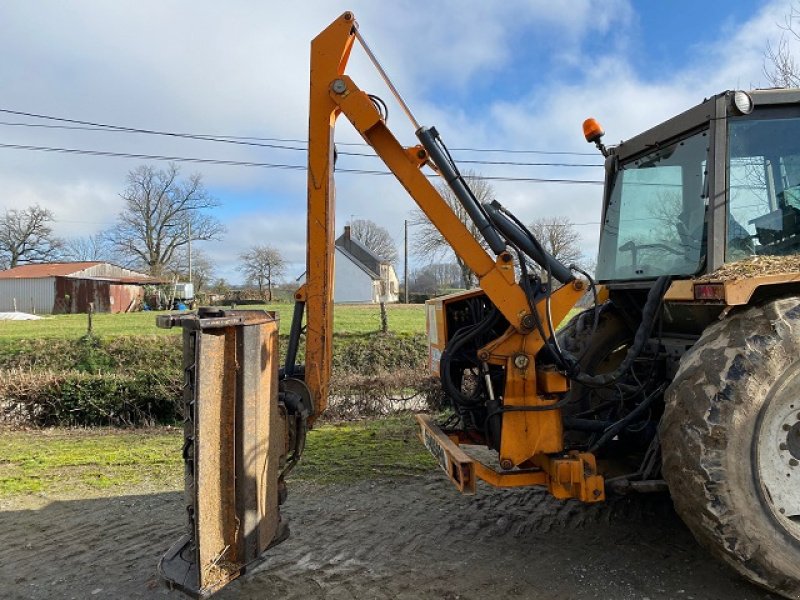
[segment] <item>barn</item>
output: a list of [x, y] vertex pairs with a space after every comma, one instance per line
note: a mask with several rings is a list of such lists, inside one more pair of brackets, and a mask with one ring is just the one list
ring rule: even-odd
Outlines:
[[128, 312], [141, 309], [145, 286], [161, 283], [157, 279], [107, 262], [90, 261], [86, 262], [58, 262], [22, 265], [0, 272], [0, 312], [20, 311], [41, 314], [87, 313], [92, 302], [94, 312]]

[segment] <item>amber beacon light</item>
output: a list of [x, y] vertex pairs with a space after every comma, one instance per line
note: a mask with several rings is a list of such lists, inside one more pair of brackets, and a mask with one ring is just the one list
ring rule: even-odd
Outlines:
[[595, 143], [599, 141], [605, 133], [595, 118], [588, 118], [583, 123], [583, 131], [586, 141], [590, 143]]

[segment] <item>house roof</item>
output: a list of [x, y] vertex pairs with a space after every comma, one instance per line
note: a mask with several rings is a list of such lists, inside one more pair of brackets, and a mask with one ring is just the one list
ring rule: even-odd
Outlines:
[[18, 266], [8, 270], [0, 271], [0, 279], [27, 278], [37, 278], [59, 276], [68, 276], [91, 267], [102, 264], [102, 261], [85, 261], [83, 262], [57, 262], [37, 264], [27, 264]]
[[336, 251], [340, 253], [347, 258], [358, 268], [364, 272], [369, 276], [375, 281], [379, 280], [381, 279], [380, 275], [369, 269], [365, 265], [352, 255], [343, 248], [337, 245]]
[[4, 271], [0, 271], [0, 279], [36, 279], [52, 277], [72, 277], [132, 284], [158, 283], [162, 281], [150, 276], [125, 269], [104, 261], [81, 261], [79, 262], [57, 262], [21, 265]]
[[357, 263], [375, 277], [380, 280], [381, 265], [387, 262], [368, 248], [359, 240], [350, 236], [350, 226], [345, 226], [344, 233], [335, 241], [335, 245], [346, 253], [350, 259]]

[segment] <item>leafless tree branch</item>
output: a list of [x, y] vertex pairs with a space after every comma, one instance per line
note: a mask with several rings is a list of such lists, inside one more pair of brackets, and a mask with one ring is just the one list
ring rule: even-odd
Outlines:
[[[285, 261], [278, 249], [268, 245], [256, 245], [240, 255], [241, 264], [237, 268], [249, 283], [257, 285], [259, 292], [268, 301], [272, 301], [272, 288], [276, 280], [283, 276], [285, 272]], [[264, 293], [264, 287], [266, 283], [267, 289], [266, 297]]]
[[59, 258], [63, 247], [63, 241], [54, 235], [50, 224], [53, 220], [53, 215], [51, 211], [38, 205], [34, 205], [24, 209], [8, 209], [0, 221], [0, 265], [4, 268], [13, 268], [20, 264], [50, 261]]
[[778, 42], [774, 45], [768, 41], [764, 56], [763, 73], [772, 86], [781, 88], [796, 87], [800, 86], [800, 67], [796, 58], [797, 45], [800, 40], [800, 31], [798, 27], [800, 20], [800, 7], [792, 5], [789, 12], [784, 18], [784, 22], [777, 25], [782, 32]]
[[[450, 244], [420, 209], [416, 209], [411, 214], [410, 223], [414, 228], [413, 240], [414, 244], [413, 252], [417, 256], [425, 259], [430, 263], [453, 254], [461, 271], [461, 283], [465, 290], [475, 286], [475, 276], [462, 258], [452, 252]], [[467, 213], [450, 188], [444, 182], [436, 187], [445, 201], [454, 213], [467, 228], [472, 236], [486, 247], [483, 237]], [[477, 178], [473, 172], [465, 172], [464, 177], [475, 196], [480, 203], [493, 201], [494, 197], [494, 190], [486, 180]]]
[[386, 229], [370, 220], [364, 219], [357, 219], [350, 222], [351, 233], [351, 237], [357, 239], [373, 252], [383, 259], [391, 263], [395, 262], [397, 258], [397, 249], [391, 236]]
[[218, 219], [204, 212], [220, 205], [206, 190], [200, 174], [195, 174], [184, 180], [179, 179], [179, 168], [173, 163], [164, 170], [156, 170], [151, 166], [143, 165], [129, 172], [127, 189], [120, 195], [126, 205], [117, 220], [117, 224], [105, 234], [105, 239], [119, 255], [127, 258], [126, 263], [133, 266], [141, 266], [151, 274], [157, 276], [163, 275], [166, 268], [175, 258], [178, 251], [188, 244], [191, 235], [192, 241], [218, 240], [225, 229]]

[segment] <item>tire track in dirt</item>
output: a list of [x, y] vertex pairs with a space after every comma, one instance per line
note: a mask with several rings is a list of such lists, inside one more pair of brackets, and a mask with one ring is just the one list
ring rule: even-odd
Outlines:
[[0, 512], [0, 577], [3, 598], [16, 599], [149, 598], [169, 595], [156, 580], [155, 565], [163, 547], [181, 534], [181, 495], [176, 493], [56, 502], [39, 509]]
[[323, 509], [311, 494], [298, 500], [299, 490], [290, 497], [288, 514], [293, 517], [293, 537], [276, 551], [276, 556], [221, 594], [220, 598], [247, 600], [266, 597], [273, 588], [277, 598], [468, 598], [497, 597], [550, 599], [643, 598], [746, 599], [771, 597], [719, 566], [700, 549], [677, 518], [666, 497], [621, 498], [596, 507], [556, 501], [540, 489], [492, 490], [483, 486], [475, 497], [460, 496], [438, 475], [410, 482], [363, 483], [349, 488], [329, 487]]
[[[493, 490], [482, 485], [474, 497], [461, 496], [438, 474], [417, 478], [327, 486], [292, 483], [285, 513], [291, 520], [292, 537], [269, 553], [269, 558], [217, 596], [221, 600], [261, 600], [265, 598], [388, 599], [466, 599], [492, 597], [583, 600], [603, 598], [633, 599], [742, 600], [774, 598], [742, 581], [699, 548], [664, 498], [632, 497], [594, 506], [558, 502], [537, 489]], [[154, 576], [157, 559], [182, 532], [183, 506], [181, 493], [169, 493], [101, 499], [55, 502], [38, 510], [0, 511], [0, 580], [3, 598], [37, 600], [99, 598], [164, 598], [176, 600], [184, 596], [164, 589]]]

